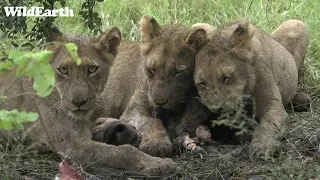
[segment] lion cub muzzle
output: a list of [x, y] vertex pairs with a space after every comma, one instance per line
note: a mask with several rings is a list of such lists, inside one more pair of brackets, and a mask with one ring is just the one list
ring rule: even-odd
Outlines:
[[89, 98], [88, 94], [89, 89], [84, 85], [80, 85], [80, 84], [75, 87], [78, 87], [73, 89], [76, 89], [72, 92], [70, 92], [70, 94], [69, 99], [68, 97], [70, 104], [74, 107], [70, 108], [74, 111], [77, 110], [88, 110], [88, 105], [91, 101], [91, 98]]

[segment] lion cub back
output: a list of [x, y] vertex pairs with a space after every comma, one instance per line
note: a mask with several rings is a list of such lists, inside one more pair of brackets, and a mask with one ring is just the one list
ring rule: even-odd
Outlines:
[[105, 102], [105, 110], [104, 117], [119, 118], [127, 105], [137, 86], [139, 82], [142, 77], [142, 60], [140, 54], [140, 47], [139, 43], [129, 42], [122, 42], [119, 47], [117, 56], [111, 68], [108, 80], [105, 88], [102, 94]]

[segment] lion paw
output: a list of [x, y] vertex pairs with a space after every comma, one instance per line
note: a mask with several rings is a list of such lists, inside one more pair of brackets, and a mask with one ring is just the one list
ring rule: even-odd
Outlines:
[[170, 140], [162, 139], [164, 140], [142, 140], [141, 145], [140, 143], [139, 149], [148, 154], [152, 156], [161, 157], [170, 157], [172, 156], [173, 146]]
[[281, 143], [280, 141], [274, 138], [270, 138], [270, 136], [267, 140], [267, 138], [262, 138], [264, 139], [259, 138], [253, 139], [250, 145], [249, 150], [249, 154], [250, 158], [254, 159], [258, 159], [267, 160], [275, 158], [279, 151]]
[[177, 166], [175, 162], [172, 159], [168, 158], [163, 159], [161, 158], [156, 157], [152, 157], [151, 161], [147, 162], [146, 161], [145, 167], [142, 171], [141, 173], [148, 175], [155, 176], [161, 176], [168, 175], [172, 173], [176, 170]]
[[124, 123], [116, 119], [110, 118], [100, 118], [96, 120], [96, 125], [93, 129], [93, 139], [97, 141], [102, 142], [109, 144], [117, 145], [130, 144], [136, 147], [138, 147], [141, 141], [141, 134], [137, 131], [135, 127], [129, 124]]

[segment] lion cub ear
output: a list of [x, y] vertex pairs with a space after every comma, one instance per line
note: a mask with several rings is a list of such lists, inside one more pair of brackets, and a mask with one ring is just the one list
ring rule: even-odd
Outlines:
[[64, 40], [63, 34], [58, 27], [54, 24], [51, 26], [51, 29], [49, 29], [49, 40], [52, 41], [59, 41], [63, 42]]
[[112, 55], [116, 55], [117, 53], [117, 49], [121, 41], [121, 32], [119, 28], [115, 27], [114, 27], [109, 30], [103, 35], [101, 36], [100, 40], [96, 43], [95, 44], [95, 48], [98, 50], [105, 51], [111, 53]]
[[232, 37], [236, 44], [233, 50], [240, 58], [247, 58], [251, 59], [252, 55], [252, 38], [255, 32], [254, 28], [250, 23], [250, 22], [246, 20], [238, 22], [234, 25], [234, 29], [233, 32]]
[[197, 23], [191, 26], [193, 27], [190, 28], [201, 28], [205, 30], [206, 30], [207, 35], [207, 39], [208, 38], [210, 39], [214, 34], [217, 30], [217, 28], [209, 24], [205, 23]]
[[160, 35], [161, 26], [160, 28], [160, 26], [154, 18], [150, 16], [144, 15], [141, 19], [140, 23], [141, 33], [141, 41], [142, 43], [149, 42], [154, 38]]
[[187, 36], [186, 41], [186, 43], [196, 50], [198, 51], [207, 41], [207, 33], [205, 29], [196, 27], [196, 28], [191, 29]]

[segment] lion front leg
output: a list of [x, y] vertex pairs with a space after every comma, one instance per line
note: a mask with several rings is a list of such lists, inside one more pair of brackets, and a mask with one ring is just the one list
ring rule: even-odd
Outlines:
[[156, 157], [153, 157], [141, 151], [137, 148], [130, 145], [124, 145], [116, 146], [91, 140], [91, 131], [89, 126], [81, 125], [73, 125], [61, 126], [58, 130], [53, 123], [51, 126], [53, 128], [47, 129], [51, 135], [48, 140], [49, 143], [55, 152], [62, 152], [69, 156], [71, 159], [85, 167], [93, 167], [90, 169], [96, 169], [103, 170], [109, 168], [122, 169], [128, 171], [140, 173], [146, 175], [165, 175], [176, 169], [176, 164], [169, 158], [164, 159]]
[[144, 126], [146, 127], [141, 128], [142, 138], [141, 144], [140, 144], [139, 148], [143, 151], [153, 156], [164, 157], [171, 157], [172, 155], [173, 149], [173, 145], [166, 130], [163, 126], [161, 121], [157, 119], [149, 118], [147, 118], [149, 122]]
[[164, 175], [170, 172], [176, 168], [176, 164], [169, 158], [164, 159], [156, 157], [152, 157], [149, 155], [130, 145], [124, 145], [116, 146], [92, 140], [92, 131], [91, 120], [81, 119], [84, 121], [76, 121], [67, 117], [62, 113], [57, 114], [53, 111], [49, 111], [45, 106], [39, 106], [42, 123], [41, 130], [45, 135], [45, 141], [49, 144], [51, 149], [56, 152], [62, 152], [71, 158], [71, 159], [85, 167], [91, 166], [100, 170], [110, 168], [122, 169], [128, 171], [138, 172], [147, 175]]
[[56, 146], [58, 152], [60, 151], [66, 154], [73, 160], [78, 163], [87, 168], [91, 166], [94, 168], [102, 169], [102, 167], [109, 168], [122, 169], [128, 171], [134, 172], [141, 173], [145, 175], [154, 175], [159, 176], [168, 174], [176, 169], [176, 165], [170, 158], [163, 159], [156, 157], [152, 157], [144, 153], [138, 149], [132, 146], [128, 145], [115, 146], [90, 140], [75, 142], [73, 139], [73, 142], [67, 142]]
[[283, 107], [282, 108], [274, 109], [269, 109], [264, 115], [261, 120], [259, 125], [255, 130], [253, 134], [253, 138], [249, 148], [249, 153], [251, 158], [255, 159], [256, 158], [266, 159], [271, 158], [277, 153], [279, 149], [281, 144], [281, 140], [284, 136], [287, 129], [288, 114], [285, 111]]
[[173, 145], [166, 130], [161, 121], [161, 120], [153, 118], [150, 116], [144, 116], [140, 114], [134, 114], [136, 115], [128, 116], [122, 116], [121, 118], [130, 124], [134, 125], [141, 134], [142, 135], [142, 139], [139, 148], [140, 149], [146, 153], [152, 156], [163, 157], [172, 157]]
[[139, 87], [136, 90], [124, 112], [120, 119], [127, 123], [128, 123], [134, 126], [142, 136], [141, 144], [140, 144], [139, 148], [146, 153], [153, 156], [164, 157], [168, 157], [172, 156], [173, 145], [166, 130], [161, 121], [161, 120], [153, 118], [152, 113], [153, 108], [149, 106], [148, 98], [145, 92], [147, 87], [145, 83], [141, 83]]

